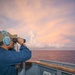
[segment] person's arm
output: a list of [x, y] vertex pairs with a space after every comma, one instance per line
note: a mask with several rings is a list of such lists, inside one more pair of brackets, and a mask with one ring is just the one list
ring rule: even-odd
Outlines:
[[8, 51], [7, 54], [5, 62], [9, 65], [11, 65], [23, 62], [31, 58], [31, 52], [26, 46], [24, 43], [21, 43], [24, 41], [20, 41], [23, 39], [19, 39], [19, 44], [21, 44], [20, 51], [21, 52], [12, 51]]

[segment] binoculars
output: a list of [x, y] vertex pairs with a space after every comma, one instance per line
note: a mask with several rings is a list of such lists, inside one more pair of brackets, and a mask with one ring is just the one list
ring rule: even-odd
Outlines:
[[[15, 43], [18, 42], [18, 38], [14, 38], [11, 40]], [[25, 38], [24, 40], [23, 38], [25, 44], [26, 41]]]

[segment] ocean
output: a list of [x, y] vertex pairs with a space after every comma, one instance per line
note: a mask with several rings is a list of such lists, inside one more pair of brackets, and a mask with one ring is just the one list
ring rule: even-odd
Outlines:
[[35, 60], [33, 61], [38, 60], [50, 60], [54, 61], [63, 62], [71, 63], [75, 64], [75, 50], [32, 50], [32, 58], [29, 60]]

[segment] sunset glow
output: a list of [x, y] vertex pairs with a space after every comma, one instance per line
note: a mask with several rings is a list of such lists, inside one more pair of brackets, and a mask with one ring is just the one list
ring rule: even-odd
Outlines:
[[30, 47], [36, 47], [40, 48], [43, 47], [47, 48], [48, 47], [52, 47], [56, 48], [58, 47], [62, 47], [63, 50], [65, 46], [66, 48], [70, 47], [75, 49], [75, 0], [0, 0], [0, 30], [6, 30], [13, 34], [18, 34], [19, 37], [26, 38], [27, 42], [27, 45]]

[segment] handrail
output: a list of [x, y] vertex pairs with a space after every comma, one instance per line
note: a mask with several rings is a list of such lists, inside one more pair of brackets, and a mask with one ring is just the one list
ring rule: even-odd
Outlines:
[[68, 72], [73, 73], [75, 74], [75, 68], [70, 68], [62, 66], [57, 65], [44, 62], [36, 61], [31, 61], [31, 63], [33, 63], [45, 66], [56, 69], [61, 70]]

